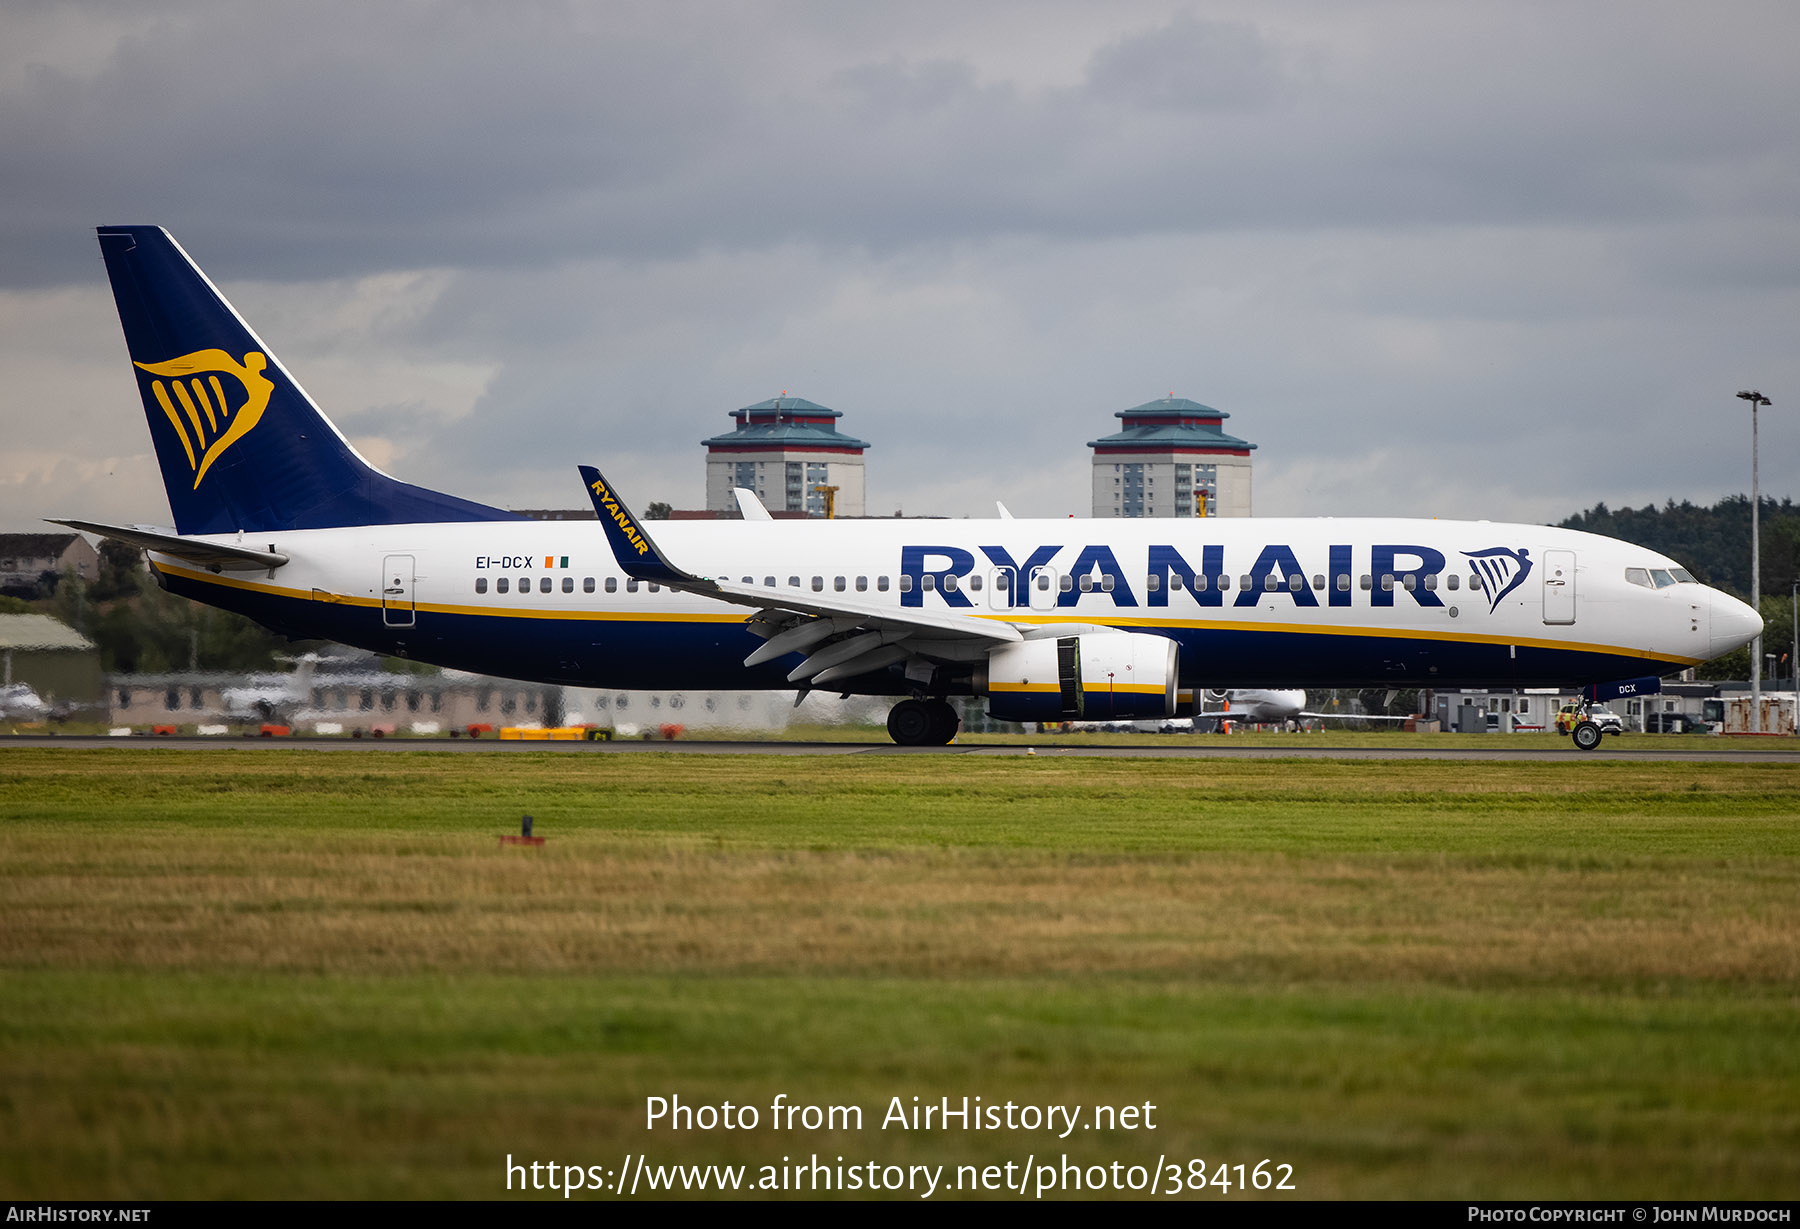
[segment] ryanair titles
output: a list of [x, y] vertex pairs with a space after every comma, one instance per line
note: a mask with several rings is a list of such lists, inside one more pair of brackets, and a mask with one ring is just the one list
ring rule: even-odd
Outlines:
[[[991, 608], [1065, 608], [1077, 606], [1084, 597], [1110, 598], [1116, 607], [1168, 607], [1172, 592], [1183, 590], [1199, 607], [1249, 607], [1276, 600], [1290, 601], [1296, 608], [1349, 607], [1360, 591], [1374, 607], [1392, 607], [1400, 593], [1423, 607], [1444, 607], [1440, 588], [1461, 587], [1461, 570], [1442, 582], [1448, 562], [1443, 552], [1421, 544], [1379, 543], [1361, 549], [1344, 543], [1324, 547], [1324, 568], [1308, 573], [1293, 546], [1266, 544], [1247, 568], [1227, 570], [1223, 544], [1203, 544], [1195, 561], [1168, 545], [1149, 545], [1146, 566], [1126, 571], [1109, 545], [1083, 545], [1067, 563], [1057, 562], [1071, 547], [1042, 545], [1019, 559], [1003, 546], [979, 546], [983, 560], [966, 548], [944, 545], [903, 546], [901, 550], [902, 606], [922, 607], [927, 593], [935, 593], [951, 608], [973, 608], [968, 578], [982, 576]], [[1503, 589], [1479, 579], [1472, 565], [1467, 584], [1493, 606], [1520, 583], [1529, 569], [1529, 551], [1495, 548], [1518, 562]], [[1358, 553], [1366, 566], [1360, 574], [1355, 570]], [[1142, 602], [1135, 586], [1144, 588]]]
[[590, 483], [596, 506], [600, 514], [613, 520], [626, 539], [641, 557], [649, 553], [649, 545], [644, 539], [617, 499], [599, 478]]

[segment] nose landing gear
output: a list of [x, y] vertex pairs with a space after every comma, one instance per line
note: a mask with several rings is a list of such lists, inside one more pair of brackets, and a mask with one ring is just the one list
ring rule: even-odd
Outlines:
[[899, 702], [890, 711], [887, 723], [890, 735], [897, 744], [904, 746], [940, 746], [949, 744], [959, 729], [960, 719], [953, 706], [943, 699], [907, 699]]

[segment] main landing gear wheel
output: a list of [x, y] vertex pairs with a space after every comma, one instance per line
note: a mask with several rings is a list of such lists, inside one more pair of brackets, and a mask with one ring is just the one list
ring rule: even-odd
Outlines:
[[1584, 720], [1575, 725], [1572, 734], [1574, 745], [1582, 751], [1592, 751], [1598, 748], [1602, 742], [1603, 734], [1599, 725], [1591, 721]]
[[913, 699], [899, 701], [890, 711], [887, 723], [890, 735], [897, 744], [904, 746], [931, 746], [948, 744], [958, 731], [959, 719], [953, 707], [943, 700], [924, 701]]
[[932, 745], [947, 745], [952, 742], [960, 728], [960, 718], [954, 706], [940, 698], [927, 703], [933, 712], [934, 724]]

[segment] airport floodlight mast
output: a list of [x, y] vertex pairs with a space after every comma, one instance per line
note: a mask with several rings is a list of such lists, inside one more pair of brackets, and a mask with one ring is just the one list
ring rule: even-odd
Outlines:
[[[1752, 411], [1752, 584], [1751, 607], [1760, 614], [1760, 559], [1759, 486], [1757, 435], [1757, 411], [1761, 406], [1772, 405], [1771, 401], [1756, 390], [1742, 390], [1735, 396], [1750, 403]], [[1760, 633], [1753, 642], [1750, 651], [1752, 671], [1752, 707], [1750, 732], [1760, 734], [1762, 730], [1760, 701], [1762, 664], [1761, 660], [1762, 642]]]

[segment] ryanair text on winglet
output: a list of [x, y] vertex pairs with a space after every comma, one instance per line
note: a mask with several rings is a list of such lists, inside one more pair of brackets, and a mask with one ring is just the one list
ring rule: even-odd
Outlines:
[[648, 545], [619, 504], [601, 480], [596, 480], [590, 484], [596, 497], [641, 556], [649, 553]]

